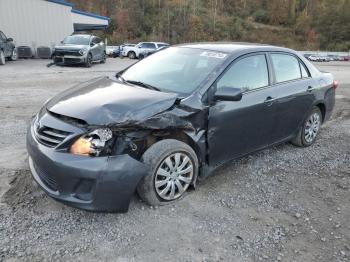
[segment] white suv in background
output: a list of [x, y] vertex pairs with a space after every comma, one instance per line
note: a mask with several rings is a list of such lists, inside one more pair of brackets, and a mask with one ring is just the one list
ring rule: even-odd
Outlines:
[[159, 48], [164, 46], [168, 46], [169, 44], [162, 42], [141, 42], [134, 46], [127, 46], [123, 47], [122, 54], [122, 56], [128, 57], [131, 59], [139, 58], [139, 55], [144, 52], [147, 51], [155, 50]]

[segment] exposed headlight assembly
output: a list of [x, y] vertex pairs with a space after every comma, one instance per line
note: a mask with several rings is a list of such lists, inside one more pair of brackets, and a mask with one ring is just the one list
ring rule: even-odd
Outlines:
[[80, 50], [79, 51], [80, 56], [81, 55], [85, 55], [87, 53], [87, 49], [85, 48]]
[[100, 154], [104, 149], [106, 145], [106, 142], [110, 140], [113, 136], [112, 131], [108, 128], [100, 128], [102, 129], [97, 129], [89, 133], [84, 135], [75, 141], [71, 147], [70, 148], [70, 153], [79, 155], [92, 156], [99, 156]]

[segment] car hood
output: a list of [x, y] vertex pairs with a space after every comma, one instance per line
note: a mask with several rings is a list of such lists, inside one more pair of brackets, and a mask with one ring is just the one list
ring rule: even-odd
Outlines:
[[88, 48], [88, 45], [79, 45], [67, 44], [63, 44], [61, 45], [55, 46], [55, 50], [80, 50], [84, 48]]
[[178, 94], [161, 92], [140, 87], [123, 84], [104, 77], [95, 79], [67, 90], [52, 98], [46, 105], [46, 109], [51, 112], [62, 115], [82, 120], [91, 125], [120, 125], [124, 123], [139, 122], [147, 119], [172, 107], [178, 98]]

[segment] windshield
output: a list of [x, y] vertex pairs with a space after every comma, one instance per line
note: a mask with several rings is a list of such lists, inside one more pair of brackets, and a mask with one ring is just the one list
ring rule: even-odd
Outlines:
[[188, 94], [195, 90], [199, 85], [213, 70], [216, 66], [224, 62], [227, 55], [226, 53], [217, 52], [191, 48], [179, 47], [171, 47], [152, 55], [130, 67], [122, 74], [122, 78], [126, 81], [141, 82], [154, 87], [162, 91], [166, 91], [184, 94]]
[[89, 45], [90, 43], [90, 36], [72, 35], [74, 36], [68, 36], [64, 39], [63, 43], [66, 44], [84, 45]]

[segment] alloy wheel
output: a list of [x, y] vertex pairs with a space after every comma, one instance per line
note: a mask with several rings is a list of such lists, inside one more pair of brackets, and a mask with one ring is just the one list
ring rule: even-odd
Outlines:
[[193, 163], [189, 156], [181, 152], [177, 152], [165, 158], [161, 163], [156, 171], [155, 178], [155, 187], [157, 195], [162, 199], [169, 201], [174, 200], [182, 196], [183, 194], [188, 188], [193, 179]]
[[304, 133], [304, 137], [306, 142], [308, 143], [312, 143], [316, 137], [320, 127], [320, 115], [317, 113], [313, 113], [309, 118], [306, 123]]

